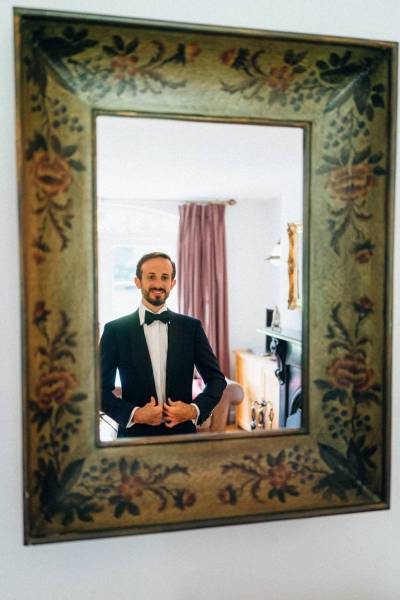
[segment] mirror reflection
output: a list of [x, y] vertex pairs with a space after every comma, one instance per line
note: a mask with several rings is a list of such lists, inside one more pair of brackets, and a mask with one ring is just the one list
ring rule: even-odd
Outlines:
[[[301, 326], [303, 187], [303, 129], [295, 127], [99, 115], [96, 119], [97, 167], [98, 302], [102, 390], [102, 412], [100, 418], [100, 440], [106, 442], [119, 438], [194, 433], [232, 433], [301, 428], [303, 404], [301, 388]], [[289, 225], [295, 223], [299, 234], [293, 252]], [[291, 301], [291, 273], [295, 270], [297, 302]]]

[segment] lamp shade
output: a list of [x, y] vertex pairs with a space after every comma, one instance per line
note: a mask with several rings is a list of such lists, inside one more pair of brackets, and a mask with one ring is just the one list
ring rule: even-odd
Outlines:
[[266, 258], [265, 260], [269, 261], [272, 265], [277, 266], [281, 265], [281, 241], [279, 240], [274, 246], [272, 250], [271, 255]]

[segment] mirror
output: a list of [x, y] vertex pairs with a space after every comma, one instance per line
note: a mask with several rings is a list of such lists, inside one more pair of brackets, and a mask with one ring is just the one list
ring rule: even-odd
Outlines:
[[[25, 542], [36, 543], [388, 508], [389, 499], [389, 447], [392, 248], [396, 47], [394, 43], [253, 31], [15, 9], [19, 184], [23, 289]], [[96, 121], [99, 115], [156, 119], [188, 120], [299, 128], [304, 132], [304, 189], [302, 287], [301, 387], [304, 400], [301, 428], [254, 432], [174, 436], [163, 443], [142, 438], [139, 443], [101, 443], [94, 425], [98, 420], [100, 376], [97, 366], [98, 336], [96, 196]], [[273, 328], [263, 323], [257, 336], [270, 337], [270, 348], [279, 346], [278, 333], [294, 346], [285, 356], [277, 352], [276, 378], [285, 381], [285, 363], [297, 359], [299, 340], [276, 324], [276, 310]], [[263, 258], [270, 256], [277, 241], [274, 233]], [[226, 208], [227, 215], [240, 211], [241, 202]], [[301, 311], [287, 310], [296, 319]], [[280, 245], [290, 242], [284, 233]]]
[[[286, 309], [289, 286], [287, 268], [291, 258], [291, 249], [284, 245], [289, 257], [277, 268], [265, 260], [272, 248], [271, 240], [283, 239], [291, 219], [302, 220], [303, 206], [303, 129], [291, 127], [274, 127], [258, 124], [228, 123], [132, 117], [96, 116], [97, 207], [99, 330], [103, 331], [105, 323], [132, 313], [140, 305], [141, 295], [134, 282], [136, 264], [141, 256], [156, 249], [164, 251], [176, 261], [185, 222], [180, 225], [180, 207], [191, 202], [204, 207], [223, 198], [234, 198], [234, 204], [225, 203], [224, 226], [226, 253], [215, 266], [217, 271], [224, 272], [226, 263], [227, 325], [226, 353], [230, 363], [225, 374], [229, 383], [211, 417], [197, 429], [197, 433], [236, 433], [258, 431], [269, 432], [284, 428], [290, 415], [294, 397], [301, 394], [301, 313], [292, 314]], [[279, 360], [270, 350], [265, 333], [267, 308], [276, 306], [280, 308], [282, 331], [290, 329], [297, 333], [299, 355], [296, 365], [285, 364], [286, 382], [280, 382], [275, 374]], [[100, 440], [107, 441], [115, 440], [118, 424], [104, 413], [100, 420]], [[168, 307], [179, 313], [178, 295], [186, 295], [180, 289], [180, 267], [178, 263], [177, 282], [168, 299]], [[202, 268], [208, 270], [201, 253], [193, 258], [193, 269], [203, 284], [208, 280], [200, 274]], [[280, 339], [280, 353], [290, 348], [290, 342]], [[193, 387], [196, 392], [201, 380], [194, 378]], [[120, 395], [121, 384], [117, 373], [116, 389]], [[212, 290], [204, 289], [204, 297], [212, 297]], [[189, 315], [200, 319], [204, 316], [200, 311]], [[131, 429], [128, 433], [137, 441], [136, 433]]]

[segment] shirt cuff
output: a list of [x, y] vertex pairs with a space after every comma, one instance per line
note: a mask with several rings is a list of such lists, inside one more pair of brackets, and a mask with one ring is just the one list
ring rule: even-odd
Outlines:
[[134, 415], [136, 411], [139, 407], [135, 406], [137, 407], [134, 407], [131, 413], [130, 418], [126, 426], [126, 428], [129, 428], [135, 425], [134, 420]]
[[192, 420], [193, 423], [196, 427], [200, 414], [200, 410], [197, 404], [195, 403], [191, 403], [191, 406], [194, 406], [196, 410], [197, 414], [196, 418]]

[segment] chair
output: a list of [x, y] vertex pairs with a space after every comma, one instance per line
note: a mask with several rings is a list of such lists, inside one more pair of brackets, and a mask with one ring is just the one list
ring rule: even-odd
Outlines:
[[[210, 417], [201, 425], [197, 427], [197, 430], [201, 432], [225, 432], [228, 421], [231, 408], [240, 404], [244, 397], [244, 390], [240, 384], [230, 379], [226, 379], [227, 385], [218, 404], [214, 409]], [[195, 382], [200, 381], [195, 379], [193, 385], [194, 390], [193, 400], [201, 392], [201, 388], [199, 391], [199, 384]]]

